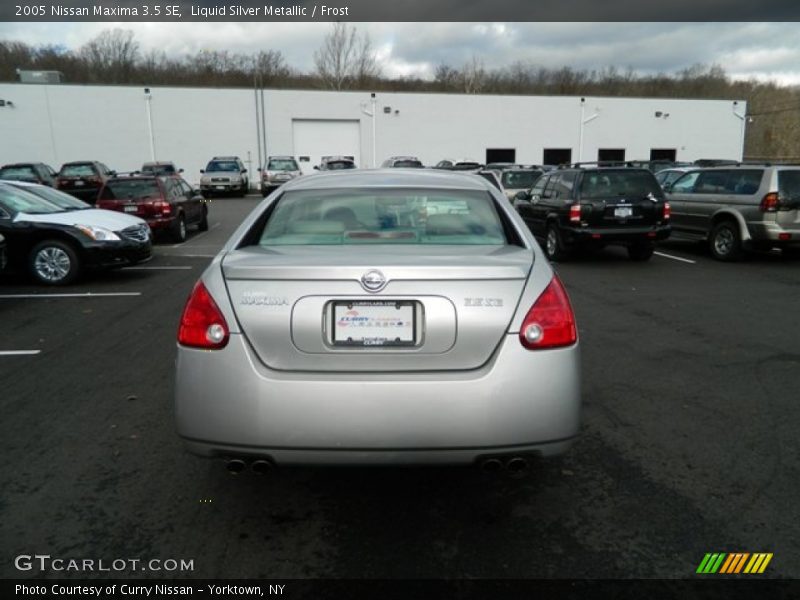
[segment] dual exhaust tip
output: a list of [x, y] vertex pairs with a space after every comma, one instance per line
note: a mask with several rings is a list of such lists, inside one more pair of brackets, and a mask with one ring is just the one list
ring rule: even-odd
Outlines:
[[480, 467], [483, 472], [488, 473], [497, 473], [504, 470], [512, 476], [521, 476], [527, 473], [531, 469], [531, 464], [529, 460], [522, 456], [514, 456], [504, 460], [498, 457], [486, 458], [480, 462]]
[[[274, 467], [272, 463], [266, 460], [256, 460], [249, 464], [251, 469], [255, 474], [264, 475], [270, 472]], [[227, 471], [233, 475], [237, 475], [245, 471], [247, 467], [247, 463], [241, 459], [229, 459], [225, 466]]]

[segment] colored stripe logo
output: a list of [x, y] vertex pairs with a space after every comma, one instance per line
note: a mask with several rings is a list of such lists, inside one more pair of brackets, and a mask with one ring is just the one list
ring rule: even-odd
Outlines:
[[706, 553], [703, 559], [697, 568], [696, 574], [762, 574], [773, 557], [773, 553]]

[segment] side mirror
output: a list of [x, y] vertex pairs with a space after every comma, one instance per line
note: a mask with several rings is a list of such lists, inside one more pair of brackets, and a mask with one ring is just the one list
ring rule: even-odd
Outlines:
[[183, 173], [184, 171], [183, 167], [182, 169], [181, 167], [179, 170], [178, 168], [178, 173]]
[[202, 168], [200, 171], [201, 174], [204, 174], [205, 172], [204, 168], [203, 170]]
[[117, 176], [117, 172], [113, 170], [111, 170], [110, 172], [109, 170], [109, 175], [113, 176]]
[[241, 171], [243, 173], [247, 173], [247, 169], [246, 168]]
[[664, 192], [670, 192], [672, 189], [672, 185], [671, 183], [667, 183], [662, 186], [662, 188]]
[[315, 170], [319, 170], [319, 166], [316, 166], [316, 165], [312, 168]]
[[528, 201], [532, 198], [531, 197], [529, 193], [525, 191], [520, 191], [515, 195], [515, 199], [518, 200], [524, 201]]

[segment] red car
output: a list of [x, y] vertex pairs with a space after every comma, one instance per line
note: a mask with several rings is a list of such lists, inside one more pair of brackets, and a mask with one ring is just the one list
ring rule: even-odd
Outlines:
[[208, 231], [208, 205], [204, 198], [184, 180], [178, 176], [154, 176], [141, 175], [126, 177], [114, 177], [108, 180], [101, 190], [96, 207], [123, 212], [137, 216], [147, 221], [154, 234], [163, 233], [176, 242], [184, 242], [187, 236], [187, 226], [196, 224], [199, 231]]
[[56, 178], [56, 189], [74, 196], [91, 204], [95, 204], [100, 190], [106, 181], [116, 173], [103, 164], [97, 161], [77, 161], [63, 164]]

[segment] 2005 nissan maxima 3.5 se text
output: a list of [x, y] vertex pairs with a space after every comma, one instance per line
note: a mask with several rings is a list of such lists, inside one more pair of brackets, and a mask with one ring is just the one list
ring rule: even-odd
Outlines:
[[311, 175], [288, 183], [267, 199], [243, 222], [197, 283], [185, 307], [179, 327], [175, 408], [178, 433], [195, 454], [226, 458], [232, 471], [250, 464], [258, 471], [275, 464], [493, 464], [516, 457], [549, 456], [565, 452], [578, 432], [580, 412], [580, 367], [576, 324], [566, 292], [526, 226], [501, 193], [476, 175], [390, 169]]

